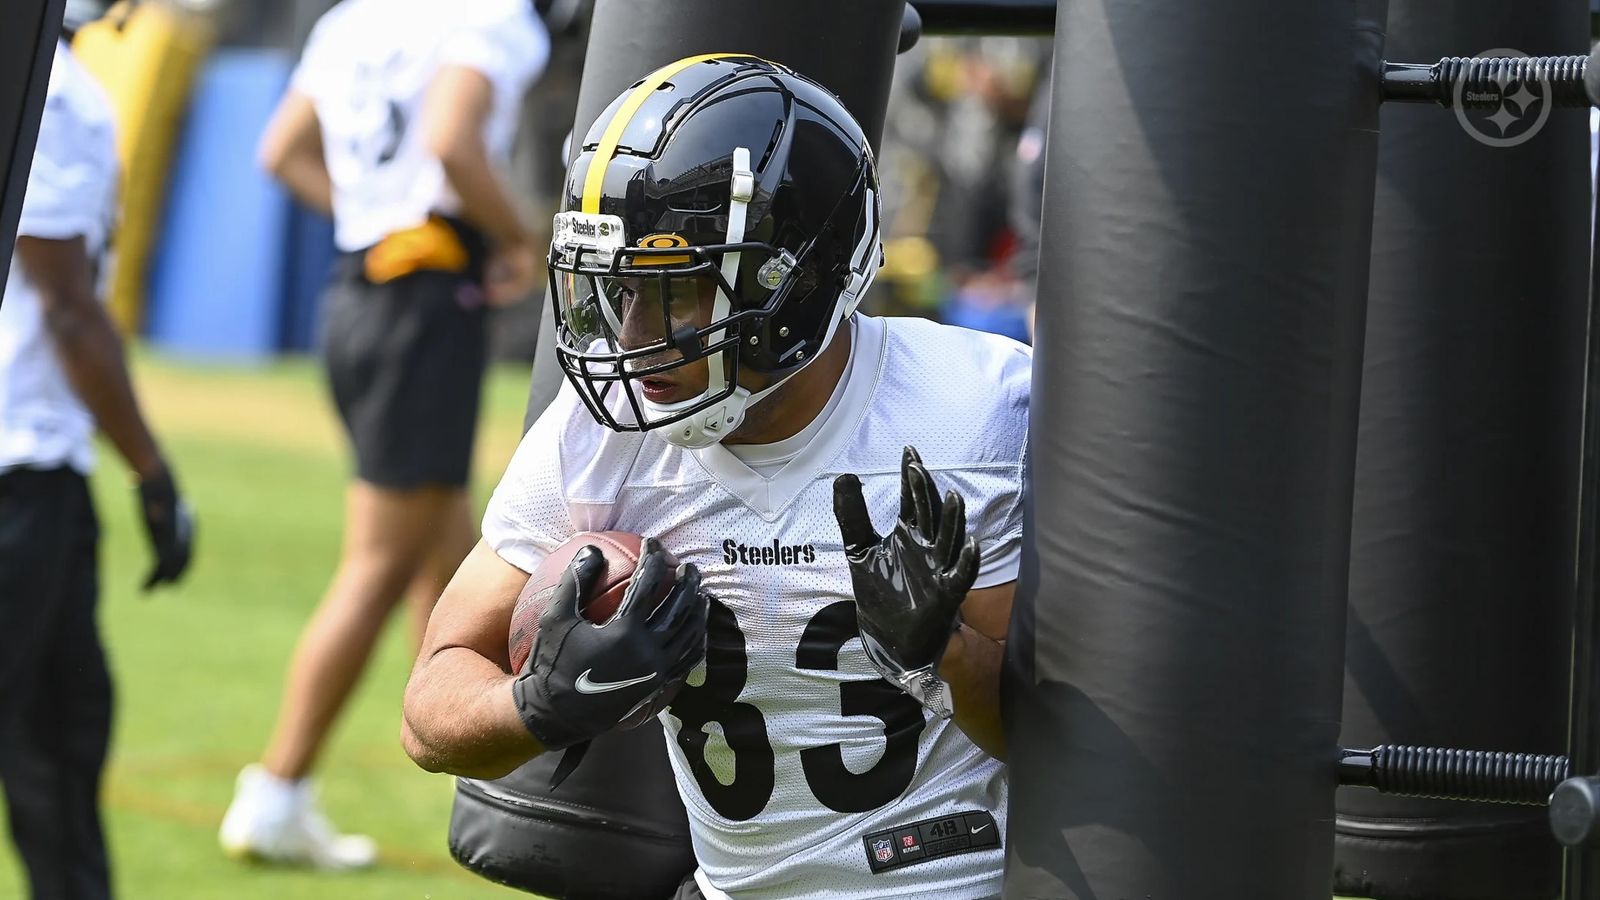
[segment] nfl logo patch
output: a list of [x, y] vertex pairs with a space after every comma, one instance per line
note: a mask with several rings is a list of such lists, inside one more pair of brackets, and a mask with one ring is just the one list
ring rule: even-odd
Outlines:
[[876, 861], [882, 863], [891, 861], [894, 857], [894, 851], [890, 839], [879, 839], [872, 842], [873, 853]]

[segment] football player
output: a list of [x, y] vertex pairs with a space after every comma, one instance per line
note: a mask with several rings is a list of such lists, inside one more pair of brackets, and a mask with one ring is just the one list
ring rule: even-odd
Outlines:
[[466, 489], [487, 347], [487, 305], [520, 300], [536, 282], [537, 254], [500, 174], [508, 158], [524, 92], [544, 65], [548, 38], [527, 0], [344, 0], [320, 18], [260, 145], [262, 162], [303, 204], [332, 215], [340, 255], [324, 295], [322, 350], [333, 398], [355, 453], [355, 478], [346, 495], [346, 529], [340, 564], [290, 663], [276, 725], [259, 763], [245, 768], [220, 829], [220, 843], [231, 856], [332, 868], [356, 868], [374, 862], [376, 846], [365, 836], [339, 834], [315, 808], [308, 777], [334, 721], [357, 682], [386, 618], [404, 596], [417, 635], [450, 575], [471, 547], [475, 536]]
[[[833, 94], [785, 67], [743, 55], [711, 55], [670, 64], [616, 98], [592, 126], [572, 164], [550, 254], [559, 354], [569, 384], [527, 435], [491, 500], [480, 543], [454, 577], [432, 619], [406, 694], [403, 742], [423, 768], [493, 778], [538, 753], [573, 747], [645, 709], [659, 708], [700, 867], [678, 893], [683, 898], [982, 898], [1000, 893], [1007, 791], [998, 708], [998, 675], [1019, 559], [1031, 360], [1028, 348], [1010, 340], [918, 320], [877, 319], [855, 311], [881, 260], [874, 160], [861, 129]], [[575, 609], [594, 580], [598, 559], [580, 551], [546, 610], [529, 664], [511, 673], [505, 641], [512, 607], [531, 570], [575, 532], [606, 528], [645, 534], [685, 563], [670, 592], [662, 555], [647, 552], [621, 611], [601, 628], [580, 619]]]
[[[98, 278], [114, 224], [119, 178], [113, 111], [104, 93], [63, 42], [57, 43], [0, 314], [0, 779], [9, 812], [11, 836], [23, 860], [31, 898], [110, 898], [109, 864], [99, 816], [99, 786], [111, 732], [113, 688], [96, 622], [99, 529], [87, 477], [94, 463], [93, 436], [98, 426], [136, 478], [139, 505], [156, 557], [144, 587], [179, 581], [189, 564], [194, 524], [164, 455], [141, 413], [126, 366], [122, 342], [102, 302]], [[103, 12], [99, 3], [68, 3], [63, 29], [69, 34]]]

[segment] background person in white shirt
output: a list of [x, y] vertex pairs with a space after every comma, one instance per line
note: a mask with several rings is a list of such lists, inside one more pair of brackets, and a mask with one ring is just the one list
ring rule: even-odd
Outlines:
[[0, 314], [0, 776], [10, 813], [12, 838], [24, 863], [33, 900], [89, 900], [110, 897], [109, 868], [98, 811], [98, 789], [110, 737], [113, 691], [96, 624], [98, 527], [86, 478], [93, 464], [93, 433], [97, 424], [138, 479], [140, 504], [157, 557], [145, 587], [177, 581], [188, 564], [193, 525], [159, 447], [143, 420], [127, 373], [120, 339], [96, 293], [97, 271], [112, 222], [118, 177], [112, 113], [102, 92], [64, 44], [58, 42]]
[[364, 836], [338, 834], [314, 808], [307, 779], [332, 725], [364, 668], [382, 625], [404, 595], [417, 636], [450, 575], [476, 540], [466, 488], [486, 355], [486, 306], [517, 301], [529, 293], [540, 270], [531, 239], [498, 172], [508, 159], [522, 97], [548, 58], [548, 37], [527, 0], [345, 0], [320, 18], [260, 145], [261, 161], [300, 201], [333, 217], [340, 258], [324, 295], [323, 355], [334, 399], [353, 446], [357, 475], [346, 497], [346, 529], [341, 562], [290, 663], [277, 723], [259, 764], [245, 767], [219, 836], [230, 856], [348, 869], [372, 864], [377, 848]]

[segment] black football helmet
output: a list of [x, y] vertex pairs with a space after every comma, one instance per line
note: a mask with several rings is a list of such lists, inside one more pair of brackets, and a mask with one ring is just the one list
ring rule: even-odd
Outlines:
[[[683, 447], [704, 447], [719, 441], [740, 426], [747, 408], [820, 354], [859, 302], [882, 261], [876, 176], [870, 147], [859, 126], [834, 94], [784, 66], [746, 55], [716, 54], [685, 59], [659, 69], [618, 96], [593, 124], [569, 167], [562, 210], [555, 219], [549, 264], [560, 365], [595, 418], [609, 428], [626, 432], [662, 428], [664, 438]], [[673, 403], [652, 403], [639, 382], [704, 358], [709, 364], [709, 386], [699, 396]], [[775, 377], [771, 384], [754, 395], [737, 383], [745, 367]]]

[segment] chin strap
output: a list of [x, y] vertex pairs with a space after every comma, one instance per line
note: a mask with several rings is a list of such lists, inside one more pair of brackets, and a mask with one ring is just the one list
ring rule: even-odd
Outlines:
[[[663, 430], [663, 437], [670, 443], [691, 449], [698, 449], [717, 443], [740, 426], [747, 406], [768, 394], [773, 388], [766, 388], [754, 395], [744, 388], [734, 386], [732, 392], [721, 402]], [[743, 242], [747, 225], [748, 207], [754, 196], [755, 182], [748, 148], [734, 148], [730, 193], [731, 199], [725, 241], [729, 245]], [[668, 414], [722, 393], [729, 385], [723, 351], [707, 356], [708, 372], [707, 390], [699, 396], [678, 404], [664, 405], [647, 404], [654, 411]], [[722, 321], [731, 314], [732, 300], [723, 284], [733, 288], [737, 282], [742, 251], [732, 251], [723, 255], [720, 281], [712, 308], [711, 321]], [[725, 328], [708, 334], [708, 343], [715, 345], [726, 337]]]
[[[747, 409], [774, 392], [788, 378], [784, 378], [753, 394], [736, 384], [724, 400], [661, 431], [665, 441], [681, 447], [697, 450], [719, 442], [742, 424]], [[813, 360], [830, 345], [840, 325], [853, 315], [883, 262], [876, 191], [867, 188], [862, 235], [852, 252], [850, 271], [838, 305]], [[725, 243], [740, 244], [746, 236], [748, 206], [754, 195], [754, 175], [750, 167], [750, 151], [742, 147], [734, 149], [730, 209]], [[708, 388], [699, 397], [669, 405], [644, 404], [654, 413], [665, 417], [725, 391], [729, 385], [722, 351], [708, 356]], [[742, 251], [725, 253], [721, 267], [722, 283], [736, 288]], [[712, 309], [712, 321], [722, 321], [731, 313], [732, 300], [720, 283]], [[715, 344], [724, 339], [725, 329], [710, 333], [708, 343]]]
[[866, 191], [866, 202], [863, 214], [866, 218], [861, 238], [851, 255], [851, 272], [841, 296], [842, 305], [839, 319], [848, 319], [854, 312], [875, 278], [879, 268], [883, 263], [883, 249], [879, 232], [877, 195], [869, 186]]
[[873, 281], [882, 262], [883, 251], [878, 229], [878, 206], [875, 192], [868, 187], [864, 213], [867, 220], [860, 239], [852, 252], [850, 273], [840, 296], [838, 313], [829, 324], [821, 342], [817, 356], [829, 346], [839, 326], [853, 315]]
[[[754, 194], [754, 176], [750, 166], [750, 154], [748, 148], [738, 147], [733, 152], [733, 172], [731, 180], [731, 199], [725, 243], [731, 245], [744, 241], [749, 204]], [[733, 251], [723, 255], [721, 270], [721, 279], [713, 305], [712, 321], [721, 321], [731, 315], [732, 301], [726, 290], [737, 283], [742, 251]], [[709, 373], [708, 393], [716, 394], [727, 386], [723, 354], [718, 353], [708, 357]], [[719, 330], [709, 335], [708, 342], [715, 345], [725, 337], [725, 330]]]

